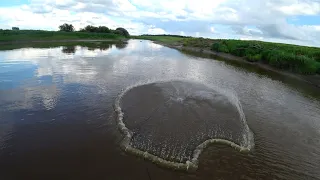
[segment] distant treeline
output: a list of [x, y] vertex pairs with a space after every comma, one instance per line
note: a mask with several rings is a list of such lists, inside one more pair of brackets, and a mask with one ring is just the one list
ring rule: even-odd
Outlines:
[[[118, 28], [114, 30], [107, 28], [109, 27], [103, 26], [96, 26], [88, 25], [85, 27], [80, 29], [79, 32], [96, 33], [111, 33], [121, 35], [127, 37], [131, 36], [130, 35], [129, 32], [125, 29], [121, 27]], [[70, 32], [74, 32], [75, 30], [74, 26], [71, 24], [66, 24], [66, 23], [64, 24], [59, 26], [60, 31]]]
[[120, 27], [114, 30], [109, 28], [105, 26], [99, 26], [97, 27], [89, 25], [83, 28], [76, 32], [73, 24], [64, 24], [59, 26], [59, 31], [34, 30], [22, 30], [18, 27], [12, 27], [12, 29], [0, 29], [0, 41], [19, 41], [42, 40], [58, 40], [81, 39], [122, 39], [130, 37], [129, 33], [125, 28]]
[[89, 25], [84, 28], [82, 28], [78, 31], [81, 32], [86, 32], [103, 33], [112, 33], [122, 35], [126, 37], [129, 37], [130, 36], [129, 32], [125, 29], [120, 27], [115, 30], [111, 29], [107, 28], [109, 27], [104, 26], [100, 26], [96, 27], [96, 26]]
[[32, 30], [0, 30], [0, 42], [3, 41], [36, 41], [40, 40], [41, 41], [61, 40], [65, 40], [86, 39], [114, 39], [114, 40], [118, 39], [118, 40], [127, 38], [125, 36], [113, 33], [102, 33], [80, 32], [76, 32], [54, 31]]

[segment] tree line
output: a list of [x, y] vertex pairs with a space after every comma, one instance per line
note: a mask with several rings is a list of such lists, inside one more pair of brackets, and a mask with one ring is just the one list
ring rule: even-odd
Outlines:
[[[105, 26], [98, 26], [98, 27], [90, 25], [88, 25], [85, 27], [80, 29], [79, 32], [83, 32], [98, 33], [109, 33], [118, 34], [123, 36], [128, 37], [130, 36], [129, 32], [124, 28], [120, 27], [114, 30], [109, 28]], [[61, 31], [70, 32], [74, 32], [75, 30], [74, 26], [72, 24], [68, 24], [66, 23], [64, 24], [59, 26], [59, 30]]]

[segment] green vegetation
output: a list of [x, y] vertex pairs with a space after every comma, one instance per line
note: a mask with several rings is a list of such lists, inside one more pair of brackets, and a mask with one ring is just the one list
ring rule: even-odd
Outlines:
[[131, 36], [131, 38], [136, 39], [142, 39], [155, 41], [171, 44], [171, 43], [175, 43], [180, 42], [186, 38], [187, 38], [189, 37], [177, 36], [161, 35], [143, 35], [141, 36]]
[[126, 37], [130, 37], [130, 36], [129, 32], [125, 29], [120, 27], [121, 28], [117, 28], [114, 32], [116, 34], [118, 34]]
[[219, 52], [229, 53], [236, 56], [243, 57], [247, 60], [253, 62], [262, 62], [270, 65], [279, 69], [283, 69], [302, 74], [313, 74], [320, 73], [320, 48], [309, 47], [292, 45], [287, 44], [273, 43], [257, 41], [226, 40], [215, 40], [211, 47], [211, 50]]
[[130, 36], [127, 30], [123, 28], [118, 28], [115, 30], [109, 29], [108, 27], [102, 26], [97, 27], [91, 26], [87, 26], [79, 31], [75, 32], [72, 24], [64, 24], [59, 27], [60, 31], [53, 31], [31, 30], [19, 30], [19, 28], [15, 27], [15, 30], [0, 30], [0, 42], [23, 41], [39, 41], [62, 40], [67, 40], [88, 39], [124, 39]]
[[133, 38], [140, 39], [145, 39], [152, 40], [168, 44], [180, 45], [186, 47], [194, 47], [202, 49], [213, 50], [211, 51], [226, 53], [241, 57], [248, 61], [253, 62], [257, 62], [267, 64], [277, 68], [301, 74], [320, 74], [320, 48], [294, 45], [268, 42], [256, 41], [228, 40], [218, 39], [196, 38], [187, 37], [181, 36], [159, 35], [141, 35]]
[[103, 33], [111, 33], [123, 36], [129, 38], [127, 37], [131, 37], [130, 36], [129, 32], [125, 29], [120, 27], [115, 30], [109, 29], [108, 27], [104, 26], [95, 27], [95, 26], [88, 25], [88, 26], [84, 27], [86, 28], [80, 29], [79, 33], [80, 32], [86, 32]]
[[20, 29], [17, 27], [12, 27], [12, 30], [16, 31]]
[[104, 33], [111, 33], [111, 31], [108, 27], [104, 26], [94, 27], [96, 26], [87, 25], [89, 26], [84, 27], [86, 28], [80, 29], [80, 32], [89, 32]]
[[64, 24], [59, 26], [60, 31], [70, 32], [74, 32], [74, 30], [75, 30], [73, 25], [71, 24], [65, 24], [67, 23]]
[[53, 31], [29, 30], [12, 31], [10, 30], [0, 30], [0, 42], [3, 41], [22, 41], [43, 40], [65, 40], [86, 39], [123, 39], [124, 37], [120, 35], [111, 33], [95, 33], [77, 32], [73, 32]]

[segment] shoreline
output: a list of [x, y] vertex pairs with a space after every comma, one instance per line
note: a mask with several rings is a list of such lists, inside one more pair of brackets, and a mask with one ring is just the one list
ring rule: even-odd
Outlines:
[[[251, 62], [244, 59], [244, 58], [221, 52], [217, 52], [207, 49], [196, 47], [188, 47], [184, 46], [180, 43], [175, 43], [171, 44], [158, 41], [150, 40], [153, 42], [160, 45], [171, 48], [181, 51], [186, 51], [204, 54], [205, 55], [212, 55], [221, 58], [226, 61], [234, 61], [250, 65], [282, 75], [288, 77], [305, 82], [314, 86], [320, 88], [320, 75], [303, 75], [294, 73], [287, 71], [281, 70], [273, 67], [267, 64], [260, 62]], [[0, 41], [0, 45], [14, 45], [32, 43], [61, 43], [84, 42], [118, 42], [125, 43], [130, 39], [64, 39], [62, 40], [27, 40], [5, 41]]]
[[169, 44], [157, 41], [152, 41], [155, 43], [161, 45], [181, 51], [187, 51], [192, 52], [201, 53], [205, 55], [211, 55], [219, 57], [226, 61], [235, 61], [240, 62], [246, 64], [252, 65], [259, 68], [277, 73], [281, 75], [296, 79], [305, 82], [314, 86], [320, 88], [320, 76], [318, 75], [308, 75], [310, 76], [298, 74], [287, 71], [280, 70], [270, 66], [261, 62], [250, 62], [241, 57], [235, 56], [234, 55], [220, 52], [217, 52], [210, 50], [197, 47], [186, 47], [180, 44]]
[[8, 45], [22, 43], [22, 44], [29, 43], [50, 43], [67, 42], [125, 42], [129, 39], [64, 39], [62, 40], [25, 40], [7, 41], [0, 41], [0, 45]]

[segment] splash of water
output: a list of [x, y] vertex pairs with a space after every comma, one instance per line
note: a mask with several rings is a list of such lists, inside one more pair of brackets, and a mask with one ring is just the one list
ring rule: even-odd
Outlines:
[[[127, 93], [135, 88], [156, 83], [159, 87], [166, 83], [170, 83], [175, 90], [174, 94], [169, 90], [171, 89], [162, 88], [164, 94], [167, 94], [170, 98], [164, 103], [173, 102], [184, 104], [189, 100], [203, 100], [212, 99], [219, 102], [219, 96], [215, 96], [215, 94], [207, 91], [199, 91], [193, 92], [189, 85], [194, 82], [178, 79], [173, 80], [161, 80], [138, 83], [122, 90], [115, 102], [115, 110], [117, 114], [117, 121], [120, 131], [124, 134], [124, 138], [121, 143], [121, 147], [127, 152], [131, 153], [149, 160], [159, 165], [170, 168], [189, 171], [196, 170], [198, 167], [198, 159], [202, 151], [211, 144], [218, 143], [226, 144], [240, 151], [250, 151], [254, 146], [254, 140], [253, 135], [248, 126], [246, 120], [241, 104], [235, 93], [231, 91], [226, 90], [213, 86], [206, 85], [206, 87], [226, 97], [229, 101], [237, 110], [242, 129], [241, 128], [240, 136], [233, 137], [232, 133], [224, 131], [219, 125], [210, 130], [208, 134], [202, 133], [196, 135], [195, 140], [198, 145], [193, 149], [188, 149], [183, 146], [177, 146], [181, 142], [174, 142], [175, 146], [169, 151], [167, 147], [169, 140], [164, 140], [162, 144], [155, 145], [150, 134], [146, 137], [143, 137], [136, 132], [128, 128], [124, 122], [124, 113], [121, 107], [122, 99]], [[177, 82], [182, 82], [177, 86], [176, 87]], [[231, 140], [236, 139], [237, 143]], [[168, 137], [171, 141], [175, 141], [173, 138], [173, 140]], [[209, 137], [205, 141], [205, 137]], [[145, 143], [142, 139], [146, 139]]]

